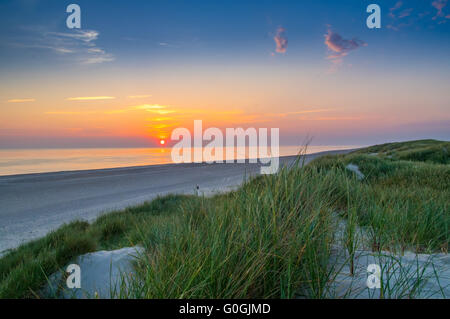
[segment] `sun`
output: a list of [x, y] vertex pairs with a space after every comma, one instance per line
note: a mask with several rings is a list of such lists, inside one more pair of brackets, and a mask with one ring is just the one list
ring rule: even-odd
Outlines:
[[163, 140], [160, 140], [160, 144], [163, 145], [165, 145], [165, 140], [161, 139]]

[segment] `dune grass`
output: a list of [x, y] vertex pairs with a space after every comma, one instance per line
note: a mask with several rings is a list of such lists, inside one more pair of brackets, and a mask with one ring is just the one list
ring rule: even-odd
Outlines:
[[431, 138], [427, 140], [419, 140], [406, 142], [390, 143], [372, 146], [355, 152], [357, 154], [372, 154], [376, 153], [377, 155], [391, 157], [398, 160], [417, 161], [439, 164], [450, 164], [450, 142], [432, 140]]
[[[450, 218], [449, 204], [450, 192], [450, 165], [441, 163], [441, 157], [435, 155], [441, 151], [429, 152], [427, 156], [421, 155], [421, 161], [415, 160], [419, 157], [414, 155], [410, 160], [403, 159], [406, 154], [422, 154], [425, 142], [427, 148], [433, 150], [444, 147], [450, 147], [450, 143], [427, 140], [403, 143], [397, 143], [371, 147], [346, 155], [320, 158], [312, 162], [308, 169], [315, 169], [320, 172], [327, 171], [346, 171], [349, 176], [341, 181], [336, 180], [336, 187], [349, 194], [348, 198], [336, 204], [344, 213], [349, 209], [356, 209], [359, 224], [366, 227], [370, 233], [374, 248], [391, 250], [395, 251], [409, 249], [427, 253], [439, 251], [447, 252], [450, 234], [449, 230]], [[365, 177], [362, 181], [349, 177], [354, 174], [344, 168], [350, 163], [358, 166]]]
[[[450, 168], [446, 151], [450, 143], [428, 140], [375, 146], [345, 155], [321, 157], [305, 167], [282, 168], [278, 174], [253, 178], [236, 191], [211, 197], [171, 195], [159, 198], [140, 206], [104, 215], [91, 224], [79, 221], [64, 226], [41, 239], [24, 245], [8, 253], [0, 259], [0, 297], [20, 298], [37, 297], [48, 276], [65, 265], [77, 255], [102, 249], [113, 249], [140, 244], [147, 249], [137, 265], [138, 276], [127, 291], [118, 292], [120, 297], [131, 298], [292, 298], [297, 297], [320, 298], [329, 296], [328, 287], [336, 271], [329, 262], [337, 226], [335, 218], [336, 213], [349, 220], [345, 232], [350, 256], [356, 248], [355, 226], [360, 225], [369, 234], [373, 250], [401, 251], [411, 249], [421, 252], [447, 251], [449, 239]], [[357, 165], [365, 177], [360, 181], [345, 166], [350, 163]]]
[[63, 267], [76, 256], [103, 249], [109, 250], [137, 244], [141, 237], [137, 225], [141, 225], [150, 220], [158, 219], [158, 216], [164, 216], [168, 222], [171, 214], [176, 212], [181, 202], [188, 200], [188, 196], [176, 195], [170, 195], [165, 197], [156, 199], [137, 207], [132, 207], [120, 212], [113, 212], [98, 218], [94, 223], [90, 224], [84, 221], [77, 221], [64, 225], [41, 239], [22, 245], [8, 253], [0, 259], [0, 298], [30, 298], [39, 297], [40, 290], [47, 281], [48, 276]]
[[[318, 298], [325, 296], [328, 282], [332, 275], [328, 263], [335, 226], [330, 209], [332, 190], [333, 177], [297, 169], [290, 170], [284, 169], [276, 176], [264, 176], [251, 181], [238, 190], [225, 195], [201, 199], [184, 208], [179, 220], [157, 234], [146, 246], [148, 253], [138, 266], [140, 280], [136, 280], [130, 291], [129, 297], [146, 298], [291, 298], [301, 295]], [[316, 187], [317, 183], [327, 185], [322, 187]]]

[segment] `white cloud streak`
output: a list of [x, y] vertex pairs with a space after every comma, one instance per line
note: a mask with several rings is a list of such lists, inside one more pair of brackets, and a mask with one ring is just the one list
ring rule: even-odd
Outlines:
[[96, 41], [99, 39], [100, 33], [94, 30], [76, 30], [76, 29], [65, 32], [58, 32], [48, 31], [42, 28], [37, 28], [33, 29], [27, 28], [23, 28], [30, 33], [35, 33], [31, 36], [27, 36], [19, 41], [12, 44], [16, 47], [30, 49], [46, 49], [66, 58], [69, 58], [80, 64], [96, 64], [114, 61], [114, 56], [96, 45]]

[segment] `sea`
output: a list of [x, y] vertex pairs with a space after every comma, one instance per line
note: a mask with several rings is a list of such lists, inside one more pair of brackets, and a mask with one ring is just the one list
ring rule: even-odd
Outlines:
[[[159, 148], [76, 148], [42, 149], [0, 149], [0, 176], [22, 174], [53, 172], [86, 170], [110, 168], [140, 166], [166, 164], [173, 163], [171, 153], [173, 149], [161, 147]], [[331, 150], [340, 150], [357, 148], [362, 146], [349, 145], [310, 146], [305, 149], [307, 154]], [[280, 146], [279, 151], [279, 156], [297, 155], [300, 151], [304, 152], [304, 148], [297, 146]], [[254, 158], [247, 147], [244, 155], [239, 155], [235, 149], [235, 158]], [[226, 155], [226, 149], [222, 152]]]

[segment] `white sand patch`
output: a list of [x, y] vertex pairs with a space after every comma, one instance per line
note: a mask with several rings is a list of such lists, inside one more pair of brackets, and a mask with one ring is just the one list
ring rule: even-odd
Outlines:
[[[356, 251], [354, 265], [354, 274], [350, 276], [350, 268], [349, 257], [340, 250], [340, 254], [336, 259], [336, 264], [339, 270], [342, 266], [331, 286], [330, 297], [341, 298], [379, 298], [383, 295], [383, 298], [446, 298], [450, 297], [450, 257], [446, 254], [416, 254], [412, 252], [408, 252], [401, 256], [385, 251], [374, 253], [369, 251], [361, 250]], [[368, 271], [368, 265], [379, 265], [381, 272], [380, 282], [382, 287], [369, 289], [367, 282], [368, 278], [372, 273]]]
[[[345, 229], [348, 222], [336, 215], [337, 229], [330, 262], [334, 266], [335, 274], [334, 281], [330, 284], [329, 297], [334, 298], [371, 298], [421, 298], [450, 298], [450, 256], [444, 253], [430, 254], [418, 254], [408, 251], [401, 255], [386, 251], [375, 252], [371, 251], [369, 235], [365, 229], [357, 226], [354, 263], [354, 274], [351, 276], [350, 265], [350, 257], [345, 245]], [[381, 288], [375, 288], [369, 289], [367, 283], [368, 276], [372, 274], [368, 270], [368, 265], [379, 265], [381, 273]]]
[[78, 299], [91, 298], [111, 298], [120, 296], [121, 288], [126, 290], [129, 279], [135, 275], [133, 264], [137, 257], [144, 252], [144, 248], [138, 246], [134, 247], [130, 247], [109, 251], [100, 251], [79, 256], [71, 263], [79, 265], [81, 272], [81, 288], [68, 289], [66, 284], [65, 277], [62, 270], [50, 276], [48, 285], [44, 290], [45, 296], [52, 296], [65, 299], [74, 298]]

